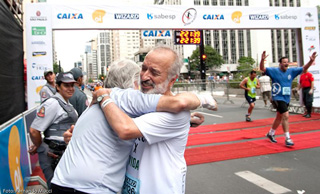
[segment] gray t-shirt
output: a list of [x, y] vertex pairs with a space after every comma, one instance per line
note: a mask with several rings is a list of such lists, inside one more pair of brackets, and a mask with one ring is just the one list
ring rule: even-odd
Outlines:
[[47, 83], [47, 84], [44, 85], [40, 91], [40, 101], [42, 102], [48, 98], [52, 96], [56, 93], [56, 88], [53, 87]]
[[[110, 193], [110, 189], [116, 192], [120, 190], [123, 184], [129, 155], [135, 140], [121, 140], [109, 125], [99, 105], [94, 105], [87, 109], [78, 120], [75, 126], [71, 140], [55, 171], [52, 183], [65, 187], [70, 187], [83, 192], [90, 193], [102, 194]], [[154, 112], [161, 95], [147, 95], [132, 89], [122, 90], [115, 87], [111, 93], [111, 97], [118, 106], [131, 117], [136, 117], [149, 112]]]

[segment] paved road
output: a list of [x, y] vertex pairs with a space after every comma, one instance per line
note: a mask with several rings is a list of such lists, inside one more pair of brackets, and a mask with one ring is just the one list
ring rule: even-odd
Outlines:
[[[319, 184], [320, 176], [320, 148], [313, 148], [304, 150], [245, 158], [188, 166], [187, 180], [186, 185], [186, 194], [262, 194], [279, 193], [316, 194], [320, 193], [320, 188]], [[205, 114], [205, 121], [204, 125], [244, 121], [248, 106], [246, 103], [243, 107], [244, 98], [230, 98], [234, 105], [225, 97], [215, 96], [218, 102], [219, 108], [218, 112], [212, 112], [202, 109], [195, 110]], [[265, 107], [261, 99], [256, 102], [256, 107], [253, 111], [252, 120], [267, 118], [273, 118], [276, 114]], [[260, 187], [253, 183], [255, 181], [259, 181]], [[91, 92], [85, 91], [89, 96]], [[251, 182], [245, 179], [252, 179]]]
[[[319, 184], [320, 176], [320, 148], [315, 148], [303, 150], [253, 157], [216, 162], [198, 165], [188, 166], [188, 170], [186, 186], [186, 194], [257, 194], [280, 193], [295, 193], [316, 194], [320, 193], [320, 188]], [[234, 104], [229, 103], [224, 104], [227, 98], [217, 97], [219, 108], [218, 112], [213, 112], [214, 115], [210, 116], [213, 113], [206, 110], [198, 110], [209, 114], [204, 116], [206, 120], [204, 124], [208, 125], [222, 123], [244, 121], [248, 105], [241, 107], [242, 103], [244, 102], [243, 98], [231, 98]], [[256, 107], [253, 111], [252, 119], [274, 118], [275, 113], [264, 107], [262, 100], [257, 100]], [[260, 181], [259, 184], [266, 187], [266, 189], [254, 184], [254, 181]], [[248, 181], [243, 177], [252, 178], [253, 182]]]

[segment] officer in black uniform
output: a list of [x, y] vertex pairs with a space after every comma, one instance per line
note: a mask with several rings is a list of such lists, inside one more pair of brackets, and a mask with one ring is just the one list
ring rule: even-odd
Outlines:
[[[33, 143], [34, 144], [29, 151], [31, 154], [37, 151], [39, 155], [39, 160], [41, 168], [42, 169], [48, 184], [48, 188], [51, 188], [51, 179], [52, 179], [54, 170], [66, 147], [63, 137], [63, 133], [73, 125], [74, 125], [78, 118], [77, 112], [69, 102], [69, 97], [70, 99], [74, 92], [74, 85], [75, 81], [73, 75], [69, 72], [65, 73], [59, 73], [56, 79], [56, 85], [57, 93], [53, 96], [44, 101], [40, 106], [37, 111], [36, 117], [31, 125], [30, 130], [30, 136]], [[41, 132], [43, 132], [44, 138], [42, 142], [42, 139]]]
[[85, 93], [81, 90], [81, 86], [83, 85], [83, 74], [81, 70], [78, 68], [76, 67], [70, 70], [70, 71], [73, 75], [76, 82], [74, 85], [75, 91], [73, 95], [69, 100], [70, 102], [76, 110], [80, 118], [81, 115], [89, 105], [89, 102]]

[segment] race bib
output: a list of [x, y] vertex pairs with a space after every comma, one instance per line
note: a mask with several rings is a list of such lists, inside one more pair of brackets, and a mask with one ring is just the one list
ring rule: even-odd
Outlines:
[[140, 180], [131, 176], [130, 175], [126, 173], [124, 184], [122, 190], [122, 194], [139, 194], [140, 186]]
[[256, 93], [256, 88], [251, 88], [251, 93], [254, 94]]
[[291, 93], [291, 88], [289, 87], [283, 87], [282, 90], [282, 95], [290, 95]]

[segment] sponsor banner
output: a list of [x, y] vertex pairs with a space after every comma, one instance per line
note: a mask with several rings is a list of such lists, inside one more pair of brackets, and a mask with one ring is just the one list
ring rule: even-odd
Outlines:
[[74, 5], [71, 7], [66, 5], [52, 4], [52, 28], [57, 29], [88, 28], [101, 29], [154, 29], [217, 29], [226, 28], [230, 29], [245, 28], [299, 28], [301, 19], [300, 8], [294, 7], [273, 7], [261, 8], [255, 7], [254, 9], [249, 7], [217, 7], [213, 10], [211, 7], [203, 6], [188, 7], [184, 6], [136, 6], [119, 6], [101, 5], [97, 6], [79, 5]]
[[[51, 15], [52, 9], [48, 6], [41, 4], [35, 6], [28, 4], [26, 15], [26, 20], [27, 48], [27, 81], [28, 103], [28, 107], [29, 109], [39, 104], [40, 100], [39, 92], [42, 87], [46, 82], [43, 75], [44, 71], [49, 69], [53, 69], [52, 46], [52, 38]], [[63, 17], [68, 17], [66, 16], [60, 16]]]
[[29, 179], [30, 175], [28, 155], [26, 136], [25, 130], [24, 121], [22, 117], [20, 117], [10, 125], [0, 130], [0, 159], [1, 163], [0, 167], [1, 187], [1, 193], [16, 193], [18, 191], [22, 191], [26, 189]]
[[[52, 29], [124, 29], [145, 30], [142, 37], [167, 38], [169, 30], [186, 30], [209, 29], [301, 29], [302, 33], [303, 51], [303, 61], [307, 62], [311, 53], [316, 50], [319, 54], [319, 48], [318, 21], [316, 8], [286, 7], [246, 7], [230, 6], [216, 7], [213, 9], [209, 6], [171, 6], [163, 5], [137, 6], [87, 5], [82, 4], [78, 5], [46, 4], [27, 4], [26, 15], [27, 46], [28, 78], [28, 105], [30, 109], [39, 102], [40, 98], [38, 93], [45, 82], [43, 78], [43, 72], [46, 67], [52, 67]], [[319, 69], [320, 61], [320, 56], [310, 70]], [[317, 106], [320, 106], [319, 101], [316, 101]], [[159, 35], [159, 31], [165, 31]], [[32, 66], [38, 67], [32, 70]]]
[[146, 39], [150, 38], [155, 39], [172, 39], [172, 31], [170, 30], [142, 30], [141, 37], [142, 35], [142, 39]]
[[[319, 56], [320, 52], [319, 47], [319, 35], [318, 16], [317, 9], [315, 8], [301, 8], [301, 34], [302, 38], [303, 60], [305, 65], [309, 60], [313, 52], [317, 52]], [[309, 70], [314, 76], [315, 77], [314, 86], [315, 86], [314, 97], [313, 106], [316, 107], [320, 107], [320, 87], [316, 87], [320, 85], [320, 80], [319, 82], [320, 73], [319, 75], [320, 67], [320, 57], [318, 56], [314, 64], [313, 63], [309, 69]]]

